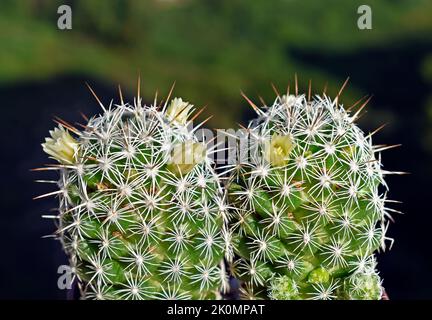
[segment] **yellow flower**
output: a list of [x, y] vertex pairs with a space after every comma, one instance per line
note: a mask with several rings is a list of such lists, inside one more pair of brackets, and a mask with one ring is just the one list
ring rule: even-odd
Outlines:
[[49, 155], [61, 163], [66, 164], [70, 164], [74, 162], [78, 148], [78, 142], [70, 135], [68, 131], [61, 126], [50, 131], [51, 137], [45, 138], [45, 143], [42, 144], [43, 150]]
[[278, 135], [274, 134], [270, 140], [271, 141], [266, 141], [265, 146], [265, 159], [273, 165], [276, 166], [282, 166], [287, 164], [289, 157], [289, 155], [293, 147], [293, 143], [289, 135]]
[[188, 117], [191, 110], [194, 106], [184, 101], [180, 98], [174, 98], [171, 102], [166, 112], [166, 115], [169, 120], [178, 123], [176, 124], [184, 125], [187, 123]]
[[173, 148], [171, 158], [168, 164], [168, 170], [172, 171], [177, 175], [185, 175], [191, 171], [195, 166], [203, 161], [206, 157], [206, 148], [204, 144], [196, 142], [190, 141], [185, 141], [187, 142], [176, 144]]

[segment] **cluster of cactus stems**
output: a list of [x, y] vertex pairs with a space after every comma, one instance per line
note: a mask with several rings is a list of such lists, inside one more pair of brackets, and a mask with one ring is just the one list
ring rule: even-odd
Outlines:
[[89, 119], [81, 131], [62, 121], [43, 145], [44, 151], [61, 164], [49, 166], [60, 173], [59, 190], [47, 195], [57, 195], [60, 201], [56, 237], [61, 240], [79, 284], [82, 297], [88, 299], [218, 299], [228, 288], [228, 274], [239, 279], [241, 299], [380, 299], [383, 291], [374, 253], [386, 247], [388, 220], [393, 209], [387, 207], [385, 176], [380, 159], [380, 152], [388, 147], [371, 145], [371, 134], [365, 135], [354, 123], [367, 101], [352, 114], [339, 103], [338, 98], [332, 99], [324, 94], [312, 97], [298, 94], [297, 85], [295, 94], [278, 95], [273, 104], [259, 108], [247, 98], [258, 115], [247, 127], [237, 149], [248, 154], [223, 172], [224, 184], [216, 173], [206, 145], [198, 141], [189, 125], [194, 107], [181, 99], [168, 97], [163, 105], [143, 105], [139, 94], [132, 105], [124, 102], [106, 108], [95, 95], [103, 110], [102, 114]]

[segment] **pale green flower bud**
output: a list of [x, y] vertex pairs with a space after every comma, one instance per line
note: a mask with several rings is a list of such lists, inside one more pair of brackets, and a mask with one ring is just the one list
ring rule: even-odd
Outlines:
[[294, 280], [286, 276], [281, 276], [279, 277], [275, 277], [271, 279], [270, 284], [269, 297], [273, 300], [299, 300], [298, 292], [299, 294], [298, 288]]
[[78, 148], [78, 142], [70, 135], [68, 131], [63, 128], [63, 126], [59, 126], [59, 127], [52, 130], [50, 132], [51, 137], [45, 138], [45, 143], [42, 144], [43, 150], [49, 155], [61, 163], [66, 164], [70, 164], [75, 162]]
[[357, 300], [377, 300], [381, 299], [382, 295], [382, 291], [381, 280], [377, 273], [371, 272], [366, 273], [359, 273], [355, 274], [348, 278], [344, 282], [344, 299]]
[[178, 175], [185, 175], [191, 171], [196, 165], [204, 161], [206, 157], [206, 148], [204, 144], [192, 141], [186, 141], [186, 142], [174, 145], [171, 155], [171, 158], [168, 164], [168, 169]]
[[310, 272], [308, 276], [308, 282], [313, 284], [322, 283], [327, 283], [330, 279], [330, 275], [328, 271], [324, 268], [322, 267], [318, 267]]
[[285, 104], [285, 105], [289, 107], [294, 105], [296, 102], [298, 98], [296, 96], [292, 95], [283, 95], [281, 98], [281, 102]]
[[171, 102], [166, 112], [166, 115], [169, 120], [176, 123], [181, 125], [185, 125], [187, 122], [189, 114], [194, 106], [182, 100], [182, 98], [174, 98]]

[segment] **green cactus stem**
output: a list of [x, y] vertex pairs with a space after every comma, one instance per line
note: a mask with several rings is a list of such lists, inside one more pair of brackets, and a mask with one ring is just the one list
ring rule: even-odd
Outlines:
[[372, 145], [371, 134], [365, 135], [354, 122], [359, 115], [359, 111], [352, 114], [339, 103], [325, 95], [317, 95], [311, 99], [303, 95], [277, 96], [272, 105], [259, 108], [252, 104], [259, 117], [250, 123], [245, 134], [249, 140], [249, 159], [236, 164], [228, 180], [227, 189], [230, 211], [229, 225], [232, 248], [228, 257], [231, 273], [242, 281], [242, 298], [285, 299], [380, 299], [382, 290], [380, 278], [376, 270], [374, 252], [385, 249], [387, 240], [391, 241], [386, 235], [391, 210], [386, 206], [387, 202], [384, 177], [387, 172], [382, 169], [380, 153], [384, 148]]
[[43, 145], [43, 149], [61, 164], [51, 166], [60, 172], [58, 197], [59, 201], [58, 227], [56, 234], [63, 245], [79, 283], [83, 299], [214, 299], [220, 297], [220, 290], [228, 287], [223, 265], [224, 245], [224, 210], [222, 190], [211, 159], [206, 154], [206, 146], [198, 142], [186, 122], [194, 106], [177, 98], [160, 110], [156, 102], [149, 106], [143, 106], [139, 94], [132, 105], [122, 102], [115, 106], [103, 107], [103, 113], [89, 119], [82, 132], [65, 123], [54, 130]]

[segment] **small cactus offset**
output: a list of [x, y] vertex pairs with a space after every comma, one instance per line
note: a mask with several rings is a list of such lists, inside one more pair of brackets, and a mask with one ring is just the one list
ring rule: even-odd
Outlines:
[[81, 132], [64, 122], [54, 130], [43, 145], [44, 151], [61, 164], [50, 166], [60, 172], [59, 191], [55, 192], [60, 200], [57, 234], [63, 245], [80, 286], [82, 298], [90, 299], [218, 299], [221, 288], [226, 288], [227, 284], [223, 262], [224, 250], [224, 207], [221, 187], [212, 162], [207, 156], [207, 148], [194, 137], [194, 131], [188, 128], [193, 106], [177, 98], [158, 108], [156, 102], [149, 106], [143, 106], [139, 94], [132, 105], [121, 101], [120, 105], [105, 107], [100, 103], [103, 113], [90, 119]]
[[250, 123], [246, 131], [249, 143], [239, 147], [239, 151], [247, 151], [247, 159], [242, 159], [232, 168], [227, 184], [230, 235], [232, 247], [228, 254], [230, 272], [241, 281], [241, 298], [246, 299], [380, 299], [383, 292], [374, 254], [379, 249], [385, 249], [387, 240], [393, 241], [385, 236], [391, 211], [396, 211], [386, 207], [386, 192], [382, 193], [387, 187], [383, 178], [387, 172], [382, 169], [380, 152], [388, 147], [371, 145], [371, 134], [365, 135], [354, 122], [367, 102], [363, 103], [355, 113], [348, 112], [338, 101], [323, 94], [312, 98], [297, 94], [279, 95], [272, 105], [259, 108], [247, 99], [259, 116]]

